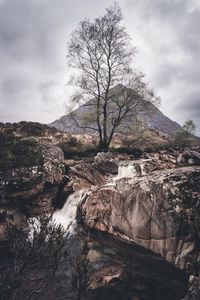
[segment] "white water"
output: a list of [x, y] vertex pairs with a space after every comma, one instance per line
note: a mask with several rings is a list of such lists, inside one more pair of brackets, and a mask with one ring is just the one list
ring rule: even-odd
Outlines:
[[111, 185], [115, 185], [117, 180], [124, 178], [133, 178], [139, 175], [143, 176], [144, 175], [146, 174], [145, 167], [145, 162], [150, 160], [145, 159], [144, 160], [136, 161], [122, 161], [119, 163], [118, 170], [118, 174], [115, 176], [109, 179], [106, 185], [106, 186]]
[[[53, 221], [57, 224], [61, 224], [64, 228], [70, 235], [74, 234], [76, 226], [76, 220], [77, 208], [78, 206], [84, 198], [89, 192], [89, 190], [83, 189], [85, 190], [80, 190], [75, 192], [68, 197], [62, 209], [61, 210], [57, 210], [53, 215]], [[141, 162], [133, 161], [122, 161], [119, 163], [118, 174], [115, 176], [109, 179], [106, 185], [106, 186], [110, 185], [114, 186], [116, 183], [116, 181], [122, 178], [131, 178], [135, 177], [139, 175], [143, 175], [145, 174], [144, 165], [145, 167], [145, 163], [146, 159]]]
[[38, 233], [39, 234], [41, 225], [40, 221], [37, 218], [33, 217], [31, 218], [29, 218], [28, 221], [29, 231], [30, 229], [29, 233], [28, 238], [30, 241], [33, 241], [34, 237], [34, 232]]
[[115, 177], [118, 179], [126, 177], [128, 178], [132, 178], [136, 176], [141, 175], [142, 176], [146, 174], [145, 165], [145, 163], [150, 161], [150, 159], [140, 159], [142, 160], [130, 161], [124, 161], [120, 162], [118, 170], [118, 175]]
[[84, 198], [84, 197], [87, 193], [87, 190], [83, 189], [85, 190], [80, 190], [75, 192], [68, 197], [62, 209], [61, 210], [57, 210], [53, 215], [53, 221], [57, 224], [61, 224], [63, 227], [70, 235], [74, 233], [76, 225], [76, 220], [77, 208], [79, 204]]
[[133, 177], [137, 175], [137, 172], [134, 164], [133, 163], [133, 162], [129, 163], [121, 164], [119, 166], [117, 178], [118, 179], [126, 177]]

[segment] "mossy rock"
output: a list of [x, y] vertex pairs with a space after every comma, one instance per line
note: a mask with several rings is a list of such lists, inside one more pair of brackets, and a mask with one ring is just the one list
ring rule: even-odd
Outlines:
[[39, 165], [41, 165], [43, 162], [42, 148], [39, 144], [36, 138], [25, 138], [19, 139], [15, 137], [11, 133], [10, 135], [6, 134], [0, 134], [0, 172], [4, 172], [13, 168], [28, 167]]
[[12, 168], [13, 158], [14, 160], [13, 148], [15, 144], [17, 141], [13, 134], [11, 133], [7, 134], [3, 133], [0, 133], [0, 171], [4, 171]]

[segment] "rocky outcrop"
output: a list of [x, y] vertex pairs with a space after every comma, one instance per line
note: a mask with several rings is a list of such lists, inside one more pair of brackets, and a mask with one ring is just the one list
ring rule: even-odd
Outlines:
[[116, 180], [115, 184], [105, 185], [91, 192], [88, 197], [82, 205], [82, 210], [86, 224], [91, 228], [109, 232], [113, 234], [135, 242], [159, 254], [167, 260], [182, 269], [188, 270], [191, 274], [195, 274], [199, 272], [199, 263], [200, 259], [199, 250], [199, 237], [200, 190], [200, 167], [194, 166], [165, 170], [155, 171], [144, 176], [129, 178], [123, 178]]
[[53, 212], [54, 208], [54, 203], [56, 199], [60, 184], [62, 183], [65, 177], [64, 156], [62, 151], [57, 147], [49, 145], [44, 145], [38, 142], [37, 138], [24, 138], [12, 141], [13, 142], [7, 145], [10, 157], [8, 165], [4, 160], [4, 168], [2, 173], [0, 176], [0, 202], [1, 236], [3, 236], [6, 221], [11, 221], [15, 224], [19, 224], [23, 226], [25, 220], [29, 217]]
[[[82, 160], [64, 160], [64, 155], [60, 148], [47, 142], [44, 132], [45, 143], [42, 142], [42, 132], [36, 139], [36, 134], [41, 129], [37, 129], [34, 137], [21, 137], [22, 127], [16, 129], [15, 134], [3, 131], [0, 140], [1, 151], [0, 164], [0, 240], [6, 240], [6, 222], [10, 222], [19, 227], [25, 226], [28, 218], [43, 214], [59, 213], [61, 208], [63, 221], [68, 224], [66, 216], [73, 218], [71, 226], [75, 225], [75, 216], [77, 215], [78, 224], [84, 228], [88, 243], [88, 258], [90, 262], [92, 278], [90, 289], [92, 299], [103, 299], [125, 299], [125, 292], [128, 300], [143, 299], [180, 299], [186, 292], [188, 278], [185, 271], [197, 276], [199, 272], [199, 249], [200, 179], [199, 152], [187, 149], [183, 152], [173, 150], [154, 153], [144, 153], [141, 159], [136, 160], [134, 156], [109, 153], [101, 153], [94, 158], [90, 157]], [[31, 127], [21, 124], [24, 132], [32, 132]], [[55, 286], [56, 294], [60, 288]]]
[[59, 131], [54, 127], [50, 127], [47, 125], [36, 122], [29, 122], [21, 121], [23, 122], [13, 123], [0, 123], [0, 145], [2, 141], [3, 142], [5, 146], [5, 139], [10, 141], [14, 139], [24, 138], [35, 137], [42, 143], [45, 144], [49, 144], [58, 145], [69, 140], [71, 136], [69, 133], [64, 133], [60, 131]]
[[183, 163], [188, 163], [190, 165], [200, 165], [200, 153], [194, 150], [188, 149], [184, 150], [181, 156], [180, 163], [185, 164]]
[[103, 299], [107, 300], [112, 299], [134, 300], [138, 299], [167, 300], [179, 300], [186, 294], [188, 277], [185, 273], [179, 270], [156, 254], [135, 243], [122, 240], [113, 236], [113, 235], [97, 231], [93, 231], [88, 242], [88, 258], [90, 262], [92, 274], [91, 278], [90, 291], [92, 295], [91, 299]]

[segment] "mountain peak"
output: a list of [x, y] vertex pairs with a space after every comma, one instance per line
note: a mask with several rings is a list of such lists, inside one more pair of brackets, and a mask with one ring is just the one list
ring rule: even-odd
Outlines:
[[[155, 105], [149, 102], [149, 104], [141, 109], [137, 116], [137, 120], [145, 127], [151, 130], [155, 130], [168, 135], [172, 135], [176, 130], [180, 128], [179, 124], [173, 121], [162, 113]], [[76, 122], [75, 122], [68, 113], [60, 118], [48, 125], [53, 126], [59, 130], [68, 132], [73, 133], [81, 133], [85, 132], [87, 133], [91, 133], [91, 130], [84, 130], [77, 126]], [[88, 104], [93, 100], [89, 100], [89, 101], [79, 107], [75, 110], [77, 118], [79, 119], [83, 118], [84, 114], [88, 113]], [[111, 93], [115, 94], [115, 92], [119, 91], [119, 96], [121, 91], [125, 89], [129, 90], [130, 89], [120, 83], [110, 89]], [[124, 124], [122, 121], [122, 127], [129, 127], [133, 122], [132, 118], [129, 120], [124, 120]], [[96, 124], [92, 124], [93, 128]]]

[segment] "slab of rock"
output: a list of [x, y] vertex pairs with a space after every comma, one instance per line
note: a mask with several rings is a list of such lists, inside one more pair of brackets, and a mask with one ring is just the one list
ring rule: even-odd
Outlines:
[[199, 219], [200, 207], [200, 167], [187, 167], [169, 170], [157, 171], [145, 176], [132, 178], [123, 178], [116, 181], [116, 186], [106, 186], [98, 188], [90, 194], [82, 205], [82, 211], [85, 219], [85, 223], [91, 228], [109, 232], [135, 242], [159, 254], [168, 261], [173, 263], [180, 268], [188, 271], [194, 274], [199, 262], [200, 257], [198, 245], [200, 236], [200, 223]]
[[200, 165], [200, 153], [194, 150], [187, 149], [183, 152], [182, 156], [185, 161], [186, 162], [190, 165]]
[[175, 300], [179, 300], [185, 295], [187, 291], [188, 275], [167, 262], [162, 258], [151, 251], [144, 248], [135, 243], [122, 240], [106, 233], [94, 231], [90, 236], [88, 244], [89, 249], [88, 256], [91, 268], [91, 279], [90, 292], [92, 296], [92, 299], [121, 299], [125, 300], [132, 299]]

